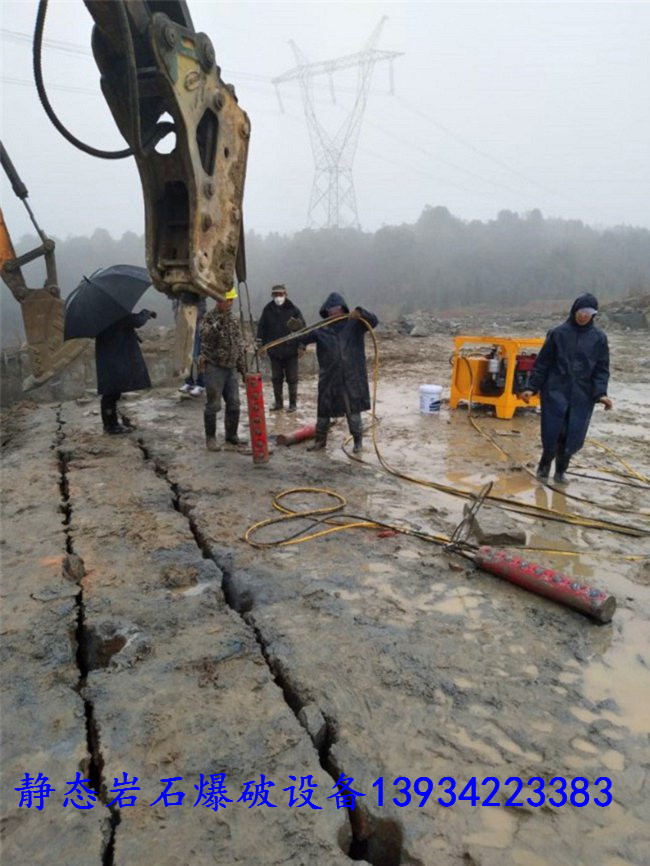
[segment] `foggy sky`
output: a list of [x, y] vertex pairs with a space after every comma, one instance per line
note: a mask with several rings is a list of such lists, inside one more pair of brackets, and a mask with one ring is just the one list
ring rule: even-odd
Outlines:
[[[395, 95], [389, 93], [388, 63], [376, 66], [355, 162], [355, 183], [360, 223], [365, 230], [416, 220], [425, 205], [444, 205], [462, 219], [491, 219], [501, 208], [522, 212], [539, 207], [545, 215], [579, 219], [600, 226], [623, 224], [650, 227], [650, 3], [374, 3], [225, 3], [188, 0], [195, 27], [210, 34], [224, 79], [233, 83], [253, 125], [243, 212], [248, 230], [292, 232], [305, 227], [314, 166], [297, 84], [282, 86], [283, 115], [270, 80], [296, 64], [287, 40], [294, 39], [311, 62], [360, 51], [383, 14], [388, 16], [377, 48], [405, 52], [394, 64]], [[51, 126], [38, 101], [31, 74], [31, 46], [2, 31], [2, 139], [30, 192], [30, 202], [45, 230], [51, 235], [88, 234], [101, 225], [118, 237], [125, 231], [143, 232], [143, 204], [134, 160], [103, 161], [78, 152]], [[51, 100], [64, 123], [83, 141], [106, 150], [125, 147], [99, 89], [99, 75], [89, 51], [92, 21], [81, 0], [51, 0], [44, 38], [79, 45], [79, 52], [44, 49], [44, 69]], [[328, 82], [320, 78], [315, 91], [318, 111], [331, 130], [341, 123], [355, 96], [355, 73], [342, 73], [334, 79], [337, 104], [332, 105]], [[0, 18], [2, 30], [32, 34], [37, 2], [2, 0]], [[2, 198], [6, 221], [15, 240], [32, 227], [3, 176]]]

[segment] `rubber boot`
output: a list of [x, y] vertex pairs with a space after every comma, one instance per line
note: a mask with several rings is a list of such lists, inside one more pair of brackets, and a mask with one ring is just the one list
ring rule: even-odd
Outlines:
[[353, 437], [353, 453], [360, 453], [363, 449], [363, 428], [360, 413], [351, 413], [348, 417], [348, 424], [350, 432]]
[[279, 411], [283, 409], [283, 384], [282, 380], [279, 381], [273, 380], [273, 387], [275, 400], [275, 404], [271, 407], [270, 411], [273, 412]]
[[120, 424], [118, 418], [116, 405], [108, 406], [101, 405], [101, 415], [105, 433], [109, 435], [121, 435], [131, 432], [130, 428], [125, 427]]
[[565, 474], [570, 462], [570, 457], [568, 457], [563, 454], [556, 455], [555, 468], [554, 481], [560, 484], [564, 484], [568, 483], [568, 479]]
[[289, 403], [288, 412], [292, 413], [297, 410], [297, 398], [298, 382], [288, 383], [289, 399]]
[[553, 458], [553, 454], [549, 454], [549, 452], [543, 451], [536, 473], [536, 477], [540, 480], [544, 481], [548, 479]]
[[317, 417], [316, 430], [314, 442], [307, 446], [307, 451], [316, 451], [325, 449], [327, 441], [327, 434], [329, 427], [329, 418]]
[[238, 409], [233, 411], [227, 411], [225, 415], [225, 436], [226, 442], [232, 445], [244, 445], [248, 444], [246, 440], [239, 438], [237, 434], [240, 413]]
[[210, 451], [219, 451], [220, 447], [217, 442], [216, 437], [216, 415], [212, 414], [204, 414], [204, 424], [206, 444], [206, 449]]

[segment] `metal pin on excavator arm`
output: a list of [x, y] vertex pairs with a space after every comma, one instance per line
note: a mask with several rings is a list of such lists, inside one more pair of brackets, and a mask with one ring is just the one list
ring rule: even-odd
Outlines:
[[[0, 141], [0, 161], [16, 195], [23, 201], [32, 222], [41, 240], [41, 245], [20, 256], [16, 256], [7, 225], [0, 209], [0, 275], [20, 305], [33, 374], [23, 382], [23, 389], [27, 390], [45, 382], [74, 359], [85, 348], [85, 343], [78, 341], [63, 343], [64, 302], [61, 298], [58, 285], [55, 257], [55, 244], [39, 226], [27, 201], [28, 191], [17, 172], [4, 147]], [[46, 274], [45, 287], [37, 289], [27, 287], [21, 267], [40, 257], [44, 259]]]

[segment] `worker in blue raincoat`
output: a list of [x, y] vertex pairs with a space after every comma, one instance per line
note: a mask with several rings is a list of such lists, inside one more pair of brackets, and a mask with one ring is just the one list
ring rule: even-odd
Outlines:
[[320, 316], [325, 319], [349, 314], [349, 318], [319, 329], [298, 339], [304, 345], [315, 341], [319, 368], [317, 419], [315, 441], [308, 450], [320, 450], [326, 447], [327, 434], [331, 417], [346, 416], [349, 429], [354, 441], [353, 452], [358, 453], [363, 448], [363, 429], [360, 413], [371, 408], [365, 353], [364, 340], [367, 329], [360, 319], [364, 318], [373, 329], [379, 321], [373, 313], [361, 307], [356, 307], [351, 314], [344, 298], [334, 291], [326, 299], [320, 310]]
[[565, 474], [572, 456], [583, 446], [595, 403], [602, 403], [607, 411], [612, 408], [612, 401], [607, 395], [609, 375], [609, 349], [606, 335], [593, 324], [598, 310], [598, 301], [592, 294], [586, 293], [577, 298], [573, 304], [568, 318], [564, 323], [550, 330], [536, 361], [529, 383], [529, 389], [521, 394], [526, 403], [534, 393], [539, 393], [541, 402], [541, 434], [543, 451], [536, 475], [541, 481], [548, 478], [552, 462], [555, 458], [555, 482], [567, 483]]

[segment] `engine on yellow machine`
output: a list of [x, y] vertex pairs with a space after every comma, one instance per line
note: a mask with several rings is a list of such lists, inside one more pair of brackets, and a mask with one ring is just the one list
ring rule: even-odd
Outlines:
[[512, 418], [516, 409], [539, 405], [539, 398], [535, 395], [527, 405], [519, 396], [527, 387], [539, 349], [543, 344], [543, 338], [476, 336], [456, 336], [454, 340], [454, 353], [452, 357], [452, 378], [450, 396], [450, 409], [456, 409], [460, 402], [493, 405], [498, 418]]

